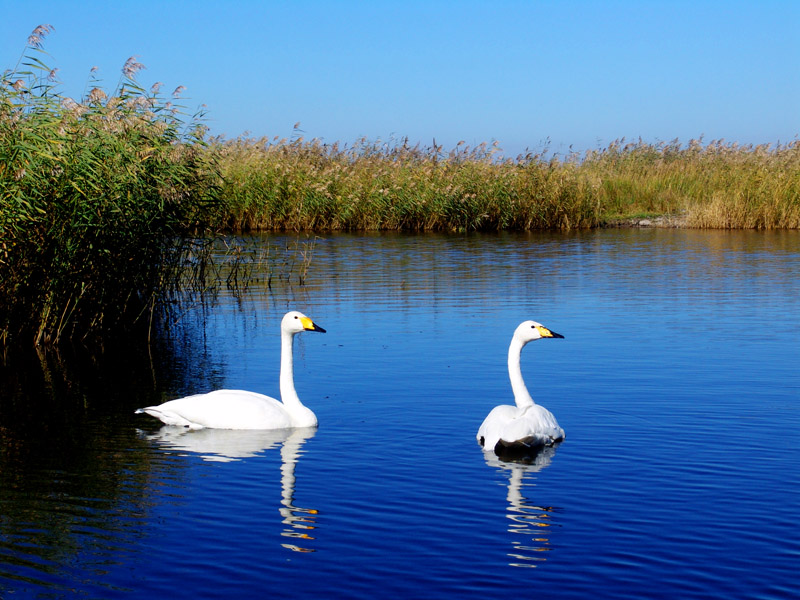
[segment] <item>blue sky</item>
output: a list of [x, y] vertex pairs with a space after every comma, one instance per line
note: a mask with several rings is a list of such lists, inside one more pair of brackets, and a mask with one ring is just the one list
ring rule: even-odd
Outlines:
[[793, 0], [723, 1], [471, 1], [224, 1], [80, 1], [0, 0], [0, 69], [13, 68], [33, 27], [45, 22], [56, 27], [44, 43], [65, 95], [80, 97], [94, 65], [108, 90], [115, 88], [123, 63], [133, 54], [147, 67], [137, 78], [144, 88], [159, 80], [167, 91], [185, 85], [185, 106], [193, 109], [205, 103], [212, 135], [290, 136], [297, 121], [305, 137], [350, 143], [365, 135], [370, 141], [404, 137], [427, 146], [434, 138], [448, 150], [462, 139], [471, 145], [495, 141], [511, 158], [526, 149], [541, 150], [548, 139], [553, 153], [602, 147], [617, 138], [653, 142], [700, 137], [750, 144], [788, 142], [800, 135], [800, 3]]

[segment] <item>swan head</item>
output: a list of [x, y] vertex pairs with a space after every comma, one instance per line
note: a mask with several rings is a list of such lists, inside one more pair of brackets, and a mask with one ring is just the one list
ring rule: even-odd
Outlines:
[[520, 324], [515, 331], [514, 337], [524, 345], [532, 341], [544, 338], [564, 338], [564, 336], [554, 332], [538, 322], [528, 320]]
[[314, 331], [324, 333], [327, 331], [314, 323], [309, 317], [298, 311], [289, 311], [283, 318], [281, 324], [281, 330], [287, 333], [294, 334], [306, 331]]

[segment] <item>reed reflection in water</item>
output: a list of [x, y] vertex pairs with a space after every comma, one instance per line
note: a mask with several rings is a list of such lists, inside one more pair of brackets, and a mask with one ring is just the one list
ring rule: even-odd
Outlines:
[[283, 547], [296, 552], [315, 552], [312, 548], [299, 544], [316, 539], [308, 533], [315, 529], [318, 510], [296, 506], [294, 499], [296, 480], [295, 471], [303, 444], [316, 435], [316, 428], [305, 428], [262, 430], [189, 429], [170, 426], [164, 426], [153, 434], [141, 434], [148, 440], [167, 450], [173, 450], [182, 456], [194, 454], [209, 462], [233, 462], [254, 457], [280, 446], [281, 462], [281, 506], [278, 510], [285, 526], [280, 535], [294, 539], [296, 543], [283, 543]]
[[494, 453], [482, 452], [487, 464], [497, 470], [508, 472], [507, 515], [509, 522], [507, 531], [512, 535], [511, 543], [512, 551], [507, 555], [512, 559], [508, 566], [534, 568], [537, 564], [546, 561], [545, 553], [551, 550], [550, 541], [550, 528], [556, 525], [552, 519], [555, 509], [551, 507], [537, 505], [523, 495], [523, 488], [534, 487], [528, 482], [537, 473], [550, 465], [556, 450], [555, 446], [541, 448], [539, 452], [525, 460], [507, 461], [497, 457]]

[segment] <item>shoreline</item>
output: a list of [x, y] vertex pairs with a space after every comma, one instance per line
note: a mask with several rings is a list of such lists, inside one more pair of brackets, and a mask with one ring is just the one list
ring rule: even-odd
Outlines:
[[688, 217], [685, 215], [659, 215], [661, 216], [648, 217], [622, 218], [609, 221], [600, 227], [607, 228], [683, 228], [681, 229], [689, 228], [688, 223]]

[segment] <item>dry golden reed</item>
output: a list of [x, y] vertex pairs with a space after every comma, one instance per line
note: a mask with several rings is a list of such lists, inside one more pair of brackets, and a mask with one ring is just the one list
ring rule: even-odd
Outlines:
[[222, 191], [225, 209], [220, 225], [234, 229], [459, 231], [590, 227], [598, 224], [587, 182], [575, 176], [575, 165], [535, 160], [497, 161], [495, 148], [483, 144], [473, 149], [460, 144], [451, 153], [443, 153], [440, 146], [410, 146], [405, 139], [393, 144], [373, 143], [363, 139], [350, 146], [326, 145], [317, 140], [240, 139], [213, 143], [208, 150], [216, 154], [224, 180]]
[[711, 228], [800, 228], [800, 142], [776, 146], [743, 146], [717, 141], [707, 144], [692, 139], [685, 147], [676, 141], [658, 144], [614, 142], [604, 149], [558, 158], [530, 154], [511, 160], [500, 158], [494, 144], [469, 148], [462, 141], [449, 153], [434, 143], [431, 147], [410, 146], [405, 139], [392, 144], [360, 140], [349, 147], [301, 139], [243, 139], [214, 141], [210, 147], [223, 173], [224, 207], [218, 225], [238, 230], [356, 230], [483, 231], [588, 228], [649, 216], [670, 215], [688, 226]]

